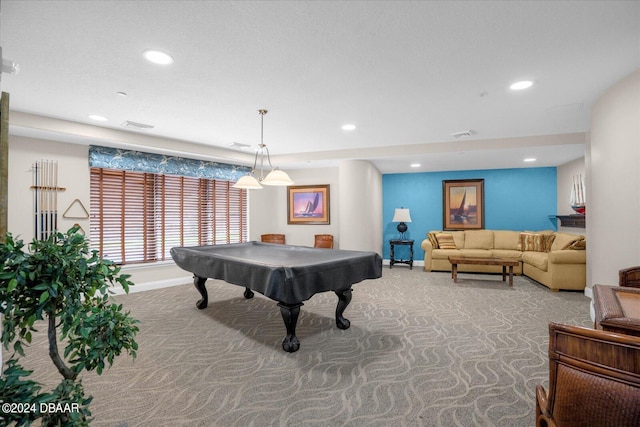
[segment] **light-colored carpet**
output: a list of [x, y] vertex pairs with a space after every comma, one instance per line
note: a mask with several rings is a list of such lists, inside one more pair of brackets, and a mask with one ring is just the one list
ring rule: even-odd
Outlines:
[[[510, 426], [533, 426], [535, 415], [535, 384], [548, 385], [548, 321], [591, 327], [588, 298], [580, 292], [554, 292], [524, 277], [515, 277], [512, 289], [496, 275], [460, 274], [458, 284], [453, 284], [449, 273], [425, 273], [421, 268], [385, 267], [382, 278], [353, 285], [353, 298], [344, 315], [352, 321], [350, 330], [336, 329], [334, 315], [337, 297], [334, 293], [317, 294], [303, 305], [296, 330], [302, 346], [297, 353], [285, 353], [280, 346], [286, 331], [276, 303], [260, 295], [246, 301], [242, 288], [219, 281], [208, 280], [209, 308], [200, 311], [194, 306], [200, 295], [191, 284], [116, 297], [142, 322], [137, 338], [140, 348], [137, 360], [122, 356], [101, 377], [91, 372], [82, 378], [87, 392], [95, 397], [91, 407], [95, 426]], [[45, 352], [31, 348], [25, 366], [53, 368]], [[59, 381], [56, 373], [33, 376], [45, 382]], [[44, 336], [38, 338], [33, 346], [44, 345]]]

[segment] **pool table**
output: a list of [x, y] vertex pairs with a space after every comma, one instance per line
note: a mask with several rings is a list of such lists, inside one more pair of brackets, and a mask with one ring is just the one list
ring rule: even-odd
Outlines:
[[382, 259], [376, 252], [370, 252], [316, 248], [255, 242], [244, 243], [172, 248], [171, 255], [178, 266], [194, 274], [194, 285], [203, 297], [195, 304], [200, 310], [208, 306], [208, 295], [205, 285], [207, 278], [219, 279], [245, 288], [244, 294], [245, 298], [252, 298], [255, 291], [277, 302], [285, 325], [287, 334], [282, 343], [283, 349], [288, 352], [294, 352], [299, 349], [300, 343], [294, 332], [302, 303], [318, 292], [334, 291], [338, 298], [336, 313], [336, 326], [341, 329], [349, 329], [350, 321], [342, 316], [352, 297], [351, 285], [367, 279], [376, 279], [382, 276]]

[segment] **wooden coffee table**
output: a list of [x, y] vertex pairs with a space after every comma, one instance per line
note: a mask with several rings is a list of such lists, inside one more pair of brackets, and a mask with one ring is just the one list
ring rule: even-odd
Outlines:
[[457, 268], [458, 264], [483, 265], [495, 265], [502, 266], [502, 280], [506, 281], [507, 268], [508, 266], [509, 286], [513, 286], [513, 267], [518, 266], [519, 265], [519, 261], [515, 259], [492, 257], [476, 257], [454, 256], [449, 256], [448, 259], [452, 266], [452, 276], [454, 283], [457, 283], [457, 275], [458, 273]]

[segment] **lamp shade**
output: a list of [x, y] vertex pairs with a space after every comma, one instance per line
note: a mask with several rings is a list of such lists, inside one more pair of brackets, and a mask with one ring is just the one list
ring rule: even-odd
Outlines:
[[408, 208], [396, 208], [392, 222], [411, 222], [410, 211]]
[[264, 188], [260, 184], [256, 178], [250, 174], [242, 177], [234, 184], [233, 183], [232, 187], [242, 189], [260, 189]]
[[262, 184], [266, 185], [277, 186], [285, 186], [293, 184], [293, 182], [287, 174], [283, 171], [276, 168], [271, 171], [262, 181]]

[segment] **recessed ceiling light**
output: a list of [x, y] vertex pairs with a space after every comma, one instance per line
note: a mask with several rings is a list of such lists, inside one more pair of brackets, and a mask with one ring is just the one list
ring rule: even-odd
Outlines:
[[421, 164], [419, 163], [414, 163], [410, 164], [410, 167], [415, 168], [417, 168], [421, 166]]
[[356, 126], [353, 124], [346, 124], [342, 126], [342, 129], [346, 131], [351, 131], [356, 129]]
[[160, 51], [154, 50], [147, 50], [142, 54], [147, 60], [153, 63], [163, 65], [168, 65], [173, 63], [174, 59], [168, 54]]
[[522, 161], [527, 162], [535, 162], [536, 160], [536, 158], [526, 158]]
[[109, 120], [105, 117], [100, 115], [89, 115], [88, 117], [92, 120], [96, 121], [105, 122]]
[[513, 90], [521, 90], [526, 89], [532, 86], [534, 82], [530, 81], [520, 81], [512, 84], [511, 83], [510, 89]]

